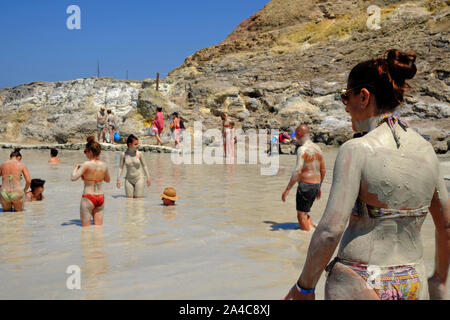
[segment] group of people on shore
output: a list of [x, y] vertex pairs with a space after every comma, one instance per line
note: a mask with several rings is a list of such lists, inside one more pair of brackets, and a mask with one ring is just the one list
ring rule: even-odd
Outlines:
[[98, 128], [97, 140], [100, 141], [114, 144], [121, 137], [118, 134], [119, 124], [119, 120], [117, 116], [113, 113], [111, 109], [106, 110], [106, 109], [103, 105], [97, 114], [97, 130]]
[[[169, 127], [175, 144], [176, 148], [180, 146], [182, 130], [185, 130], [184, 122], [179, 115], [178, 112], [174, 112], [171, 114], [172, 122]], [[163, 143], [162, 138], [161, 140], [161, 135], [164, 129], [164, 116], [162, 112], [162, 108], [157, 106], [155, 118], [152, 124], [152, 132], [155, 136], [157, 140], [157, 145], [162, 145]]]

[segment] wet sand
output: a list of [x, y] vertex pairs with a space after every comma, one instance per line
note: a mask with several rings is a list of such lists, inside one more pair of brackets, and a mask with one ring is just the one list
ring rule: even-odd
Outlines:
[[[312, 233], [298, 230], [295, 207], [295, 190], [290, 191], [287, 203], [281, 202], [281, 194], [287, 184], [295, 162], [295, 156], [286, 155], [280, 156], [280, 169], [277, 176], [260, 176], [260, 165], [173, 165], [168, 154], [145, 154], [152, 181], [151, 187], [146, 190], [146, 198], [135, 200], [125, 198], [123, 186], [119, 191], [115, 186], [120, 152], [103, 152], [101, 158], [109, 163], [113, 183], [104, 185], [106, 204], [103, 227], [80, 228], [79, 205], [82, 189], [82, 181], [71, 182], [70, 177], [74, 164], [85, 160], [82, 151], [64, 151], [60, 153], [62, 163], [56, 166], [47, 164], [49, 150], [22, 150], [23, 161], [29, 168], [32, 177], [45, 179], [45, 202], [26, 203], [26, 211], [22, 213], [0, 212], [0, 299], [282, 299], [300, 274]], [[322, 191], [322, 198], [314, 204], [311, 214], [314, 223], [319, 221], [327, 201], [337, 149], [326, 149], [325, 158], [327, 172]], [[434, 225], [429, 214], [422, 229], [427, 274], [432, 274], [434, 262]], [[81, 267], [81, 290], [68, 290], [66, 268], [72, 264]], [[175, 207], [162, 207], [159, 194], [168, 186], [175, 187], [180, 198]], [[440, 157], [445, 175], [450, 176], [450, 157]], [[317, 286], [317, 299], [323, 299], [324, 272]], [[8, 159], [10, 150], [0, 150], [0, 161]], [[446, 294], [450, 298], [450, 287]]]

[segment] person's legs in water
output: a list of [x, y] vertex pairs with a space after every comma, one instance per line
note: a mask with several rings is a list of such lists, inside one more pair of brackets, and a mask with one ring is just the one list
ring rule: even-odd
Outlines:
[[15, 211], [23, 211], [24, 209], [24, 200], [23, 198], [19, 200], [16, 200], [12, 201], [12, 206], [13, 206]]
[[312, 224], [310, 216], [306, 213], [301, 211], [297, 211], [297, 217], [300, 229], [302, 230], [309, 231]]
[[11, 211], [12, 209], [12, 204], [11, 202], [4, 199], [0, 195], [1, 203], [3, 211]]
[[92, 214], [90, 213], [94, 210], [94, 206], [93, 204], [89, 199], [85, 198], [81, 198], [80, 207], [80, 220], [83, 228], [91, 225], [91, 220]]
[[95, 208], [92, 212], [94, 224], [96, 226], [102, 226], [103, 222], [103, 217], [104, 205], [100, 206], [102, 207]]
[[312, 184], [301, 182], [299, 182], [297, 190], [296, 199], [297, 218], [299, 223], [299, 226], [301, 230], [309, 231], [312, 224], [312, 221], [309, 215], [309, 213], [314, 201], [318, 195], [320, 190], [320, 184]]
[[145, 180], [144, 176], [141, 176], [137, 182], [135, 183], [134, 188], [134, 198], [142, 198], [144, 193], [145, 188], [145, 184], [146, 180]]
[[126, 197], [128, 198], [132, 198], [134, 197], [135, 189], [135, 185], [127, 179], [125, 179], [125, 185]]

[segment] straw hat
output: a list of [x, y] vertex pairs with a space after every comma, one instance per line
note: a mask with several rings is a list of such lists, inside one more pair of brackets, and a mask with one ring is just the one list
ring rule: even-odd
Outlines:
[[173, 201], [178, 200], [178, 196], [176, 194], [176, 190], [170, 187], [167, 188], [166, 187], [161, 195], [162, 198], [168, 199]]

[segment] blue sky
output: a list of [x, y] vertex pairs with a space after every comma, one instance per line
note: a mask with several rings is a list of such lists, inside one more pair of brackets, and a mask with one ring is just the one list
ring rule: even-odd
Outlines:
[[[1, 0], [0, 5], [0, 89], [34, 81], [55, 81], [97, 76], [97, 58], [100, 62], [100, 74], [124, 80], [128, 69], [128, 79], [142, 80], [150, 77], [155, 78], [158, 71], [162, 78], [173, 69], [182, 64], [185, 58], [200, 49], [219, 43], [243, 20], [260, 10], [270, 0], [200, 0], [180, 1], [133, 0], [121, 1], [87, 0], [79, 1], [51, 0]], [[78, 5], [81, 10], [81, 30], [69, 30], [65, 24], [70, 15], [65, 10], [71, 5]]]

